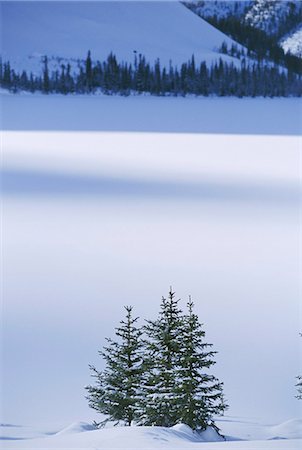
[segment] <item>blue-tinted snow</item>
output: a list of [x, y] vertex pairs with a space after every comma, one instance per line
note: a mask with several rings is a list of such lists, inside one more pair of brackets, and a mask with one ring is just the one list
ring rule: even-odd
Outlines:
[[202, 98], [161, 98], [146, 96], [123, 97], [115, 96], [57, 96], [29, 95], [2, 95], [1, 99], [2, 107], [2, 126], [4, 130], [61, 130], [84, 131], [121, 131], [193, 133], [245, 134], [290, 135], [300, 135], [302, 119], [301, 108], [301, 98], [274, 99]]
[[[238, 59], [218, 54], [218, 50], [224, 40], [230, 48], [233, 41], [228, 37], [191, 12], [179, 2], [145, 2], [139, 1], [131, 2], [125, 1], [93, 2], [85, 1], [63, 2], [2, 2], [2, 57], [11, 61], [12, 67], [20, 70], [25, 69], [41, 73], [41, 57], [46, 54], [50, 57], [62, 57], [71, 60], [73, 66], [77, 67], [77, 60], [82, 60], [86, 57], [88, 50], [91, 50], [93, 59], [104, 60], [112, 50], [118, 59], [134, 63], [134, 51], [144, 54], [151, 64], [159, 57], [162, 64], [168, 65], [170, 61], [179, 65], [191, 58], [193, 52], [197, 62], [205, 60], [210, 63], [220, 58], [238, 64]], [[60, 61], [57, 66], [60, 70]]]

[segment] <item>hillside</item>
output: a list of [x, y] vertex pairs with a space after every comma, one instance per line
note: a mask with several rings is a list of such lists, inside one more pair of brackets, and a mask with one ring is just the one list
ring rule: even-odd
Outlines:
[[35, 72], [41, 71], [41, 57], [48, 55], [52, 67], [59, 66], [67, 59], [75, 68], [78, 59], [84, 59], [90, 48], [93, 60], [105, 60], [111, 51], [121, 60], [134, 63], [134, 52], [143, 54], [149, 62], [153, 63], [159, 57], [162, 64], [169, 65], [170, 60], [175, 66], [185, 62], [194, 54], [197, 62], [204, 61], [210, 63], [222, 57], [225, 61], [233, 61], [238, 63], [238, 59], [225, 55], [221, 55], [217, 52], [225, 40], [229, 47], [234, 42], [205, 21], [199, 18], [179, 2], [42, 2], [2, 2], [3, 42], [3, 60], [10, 60], [12, 67], [18, 70], [31, 70]]
[[[223, 21], [230, 22], [229, 29], [231, 36], [234, 29], [234, 20], [239, 22], [242, 26], [247, 26], [263, 32], [265, 36], [269, 36], [274, 43], [285, 51], [297, 56], [301, 57], [301, 47], [298, 42], [300, 36], [297, 32], [301, 26], [302, 19], [302, 2], [298, 1], [270, 0], [226, 1], [217, 1], [208, 0], [204, 1], [194, 1], [186, 3], [190, 9], [203, 18], [220, 26], [219, 22]], [[222, 29], [227, 32], [228, 27], [223, 26]], [[267, 44], [263, 41], [264, 46]]]

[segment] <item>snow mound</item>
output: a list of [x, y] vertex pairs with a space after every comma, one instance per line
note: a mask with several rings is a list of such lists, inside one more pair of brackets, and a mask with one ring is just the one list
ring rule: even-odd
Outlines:
[[292, 419], [278, 425], [270, 428], [271, 439], [298, 439], [302, 438], [302, 419]]
[[207, 427], [207, 429], [201, 433], [201, 435], [204, 441], [209, 442], [217, 442], [224, 441], [224, 439], [216, 430], [211, 427]]
[[181, 423], [171, 427], [171, 431], [172, 431], [179, 437], [195, 442], [219, 442], [225, 439], [220, 435], [218, 433], [215, 429], [209, 426], [205, 431], [199, 432], [194, 431], [186, 424]]
[[[212, 443], [206, 446], [216, 450], [261, 450], [265, 449], [280, 450], [301, 450], [301, 440], [291, 437], [296, 436], [301, 425], [301, 419], [295, 419], [273, 427], [258, 424], [259, 429], [262, 428], [262, 437], [258, 434], [251, 435], [244, 441], [235, 442], [228, 438], [226, 442], [213, 428], [209, 427], [202, 433], [195, 432], [185, 424], [179, 424], [170, 428], [160, 427], [147, 427], [141, 426], [135, 427], [113, 427], [94, 430], [91, 425], [85, 422], [75, 422], [57, 434], [50, 435], [45, 433], [43, 438], [40, 433], [34, 437], [16, 439], [12, 429], [13, 436], [5, 438], [5, 449], [46, 449], [84, 449], [88, 450], [97, 449], [101, 450], [118, 449], [128, 450], [159, 449], [174, 450], [178, 449], [185, 450], [206, 450], [204, 447], [205, 443]], [[240, 426], [244, 425], [252, 431], [256, 424], [226, 418], [217, 425], [229, 424], [233, 435], [240, 435]]]
[[80, 422], [75, 422], [55, 434], [58, 435], [63, 435], [67, 434], [80, 433], [88, 431], [91, 431], [96, 429], [94, 425], [85, 422], [79, 421]]
[[193, 435], [193, 431], [188, 425], [181, 423], [177, 424], [172, 427], [173, 430], [184, 433], [189, 435]]

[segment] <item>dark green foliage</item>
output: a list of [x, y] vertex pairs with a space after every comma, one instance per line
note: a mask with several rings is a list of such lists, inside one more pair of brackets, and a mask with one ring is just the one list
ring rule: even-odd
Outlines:
[[175, 294], [171, 289], [167, 298], [162, 298], [161, 309], [157, 321], [148, 321], [144, 328], [146, 335], [146, 349], [145, 372], [143, 382], [144, 402], [141, 423], [145, 425], [172, 426], [178, 423], [185, 423], [193, 429], [200, 431], [206, 429], [208, 425], [214, 425], [214, 416], [222, 415], [227, 407], [224, 403], [222, 389], [223, 384], [209, 372], [214, 362], [215, 351], [211, 350], [212, 345], [205, 342], [205, 335], [197, 315], [193, 313], [193, 304], [190, 299], [188, 306], [188, 313], [184, 315], [178, 307], [179, 300], [175, 300]]
[[92, 375], [95, 379], [95, 385], [90, 385], [86, 387], [88, 393], [87, 397], [90, 407], [101, 413], [105, 414], [109, 417], [101, 424], [105, 424], [109, 420], [121, 422], [129, 426], [140, 418], [141, 394], [140, 386], [143, 369], [141, 332], [136, 326], [137, 318], [132, 318], [132, 307], [125, 307], [127, 313], [125, 321], [121, 321], [119, 326], [116, 330], [117, 342], [111, 339], [107, 339], [108, 344], [100, 354], [105, 360], [105, 369], [100, 372], [93, 366], [90, 366]]
[[201, 431], [211, 426], [218, 431], [213, 416], [222, 415], [227, 407], [223, 401], [222, 383], [209, 372], [213, 365], [216, 352], [212, 350], [212, 344], [205, 343], [205, 333], [197, 316], [193, 311], [193, 302], [189, 301], [187, 314], [183, 314], [178, 305], [179, 301], [175, 298], [175, 294], [170, 287], [168, 298], [162, 298], [161, 307], [157, 320], [149, 320], [141, 330], [136, 327], [137, 318], [132, 319], [132, 307], [126, 307], [127, 317], [116, 330], [118, 342], [107, 339], [109, 345], [99, 354], [105, 359], [105, 368], [101, 373], [93, 366], [89, 366], [96, 383], [87, 387], [89, 406], [101, 413], [108, 415], [103, 424], [110, 420], [123, 423], [130, 426], [131, 424], [169, 427], [179, 423], [185, 423], [194, 430]]
[[88, 92], [92, 91], [93, 81], [92, 62], [91, 57], [91, 53], [89, 49], [85, 63], [85, 86]]
[[[290, 54], [285, 53], [283, 49], [278, 44], [278, 40], [288, 32], [301, 23], [301, 18], [299, 13], [294, 8], [290, 14], [285, 17], [279, 24], [278, 31], [275, 35], [269, 35], [264, 31], [249, 24], [240, 18], [234, 16], [222, 17], [213, 16], [204, 18], [209, 23], [233, 39], [247, 48], [249, 56], [254, 56], [259, 62], [264, 59], [268, 59], [277, 64], [284, 65], [287, 69], [302, 75], [302, 65], [301, 58]], [[195, 5], [191, 3], [184, 3], [188, 8], [195, 11]]]
[[193, 311], [194, 304], [190, 299], [187, 305], [188, 309], [188, 313], [183, 316], [182, 325], [182, 343], [180, 351], [180, 358], [179, 362], [177, 390], [180, 400], [179, 405], [180, 417], [180, 421], [188, 425], [193, 429], [198, 430], [204, 430], [207, 426], [213, 422], [213, 416], [222, 415], [227, 407], [223, 400], [222, 388], [223, 384], [215, 377], [207, 372], [215, 364], [214, 357], [217, 352], [211, 350], [212, 344], [205, 343], [205, 333], [199, 321], [198, 317]]
[[50, 91], [50, 83], [48, 65], [48, 60], [47, 56], [45, 56], [43, 62], [44, 66], [43, 71], [43, 80], [42, 89], [44, 93], [49, 93]]
[[297, 389], [297, 394], [296, 398], [300, 400], [302, 400], [302, 376], [297, 376], [298, 382], [296, 385]]
[[20, 75], [12, 70], [8, 61], [0, 66], [0, 85], [16, 93], [21, 90], [40, 91], [44, 93], [90, 93], [98, 90], [108, 95], [116, 94], [127, 95], [134, 93], [148, 93], [159, 96], [195, 95], [206, 96], [210, 95], [248, 97], [265, 96], [273, 97], [302, 96], [302, 83], [301, 76], [291, 71], [287, 71], [276, 66], [264, 64], [260, 61], [252, 63], [246, 61], [242, 52], [234, 45], [229, 49], [224, 44], [220, 50], [241, 59], [241, 67], [237, 67], [232, 63], [223, 62], [222, 59], [209, 67], [203, 62], [197, 66], [194, 56], [187, 63], [183, 63], [179, 69], [170, 63], [169, 68], [161, 67], [159, 59], [152, 67], [146, 60], [144, 56], [135, 54], [134, 66], [124, 63], [119, 63], [114, 54], [110, 54], [106, 61], [93, 63], [89, 52], [84, 65], [80, 64], [78, 73], [71, 73], [71, 64], [61, 64], [61, 71], [56, 70], [49, 75], [48, 61], [46, 56], [44, 60], [42, 77], [29, 75], [24, 70]]
[[154, 321], [148, 321], [144, 329], [146, 336], [146, 353], [145, 374], [143, 382], [144, 400], [143, 416], [141, 421], [144, 425], [171, 426], [175, 425], [179, 420], [180, 416], [179, 407], [179, 399], [177, 393], [177, 373], [176, 369], [180, 353], [181, 343], [181, 312], [178, 306], [178, 300], [175, 299], [175, 295], [170, 289], [168, 299], [162, 297], [161, 308], [158, 319]]

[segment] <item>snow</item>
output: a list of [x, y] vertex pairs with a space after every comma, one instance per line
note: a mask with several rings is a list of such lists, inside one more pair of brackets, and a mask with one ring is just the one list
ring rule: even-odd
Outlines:
[[249, 0], [239, 1], [234, 0], [232, 1], [224, 1], [208, 0], [200, 2], [198, 1], [190, 2], [190, 5], [197, 14], [205, 18], [211, 17], [215, 16], [220, 19], [225, 18], [231, 15], [237, 17], [242, 17], [247, 9], [250, 8], [253, 2]]
[[56, 435], [62, 435], [78, 433], [95, 430], [95, 426], [94, 426], [91, 424], [81, 421], [79, 422], [75, 422], [56, 433]]
[[300, 57], [302, 57], [302, 26], [301, 26], [291, 34], [282, 39], [280, 43], [281, 46], [286, 53], [289, 52], [294, 55]]
[[[171, 428], [157, 427], [120, 427], [108, 428], [97, 430], [89, 430], [89, 424], [81, 423], [71, 425], [68, 433], [61, 432], [51, 436], [37, 437], [33, 439], [21, 439], [15, 438], [15, 434], [11, 432], [11, 438], [2, 441], [5, 445], [6, 450], [10, 449], [35, 448], [47, 450], [48, 449], [73, 449], [77, 448], [96, 449], [155, 449], [160, 448], [171, 449], [181, 448], [182, 450], [197, 449], [205, 449], [205, 443], [207, 443], [207, 449], [220, 450], [248, 450], [252, 449], [259, 450], [265, 449], [280, 450], [284, 450], [299, 449], [302, 441], [301, 439], [292, 439], [285, 433], [288, 428], [287, 423], [274, 427], [278, 429], [283, 429], [284, 433], [278, 439], [272, 438], [265, 438], [260, 440], [254, 439], [246, 441], [241, 441], [236, 438], [227, 437], [227, 441], [224, 441], [214, 430], [209, 428], [200, 434], [195, 433], [187, 426], [183, 424], [179, 424]], [[295, 423], [296, 431], [296, 435], [301, 435], [301, 421], [296, 420], [290, 423]], [[241, 421], [231, 420], [233, 433], [236, 434], [237, 425]], [[253, 430], [252, 423], [246, 422], [246, 428]], [[258, 425], [259, 428], [267, 429], [265, 426]], [[223, 425], [222, 421], [219, 425]]]
[[301, 102], [300, 98], [274, 99], [201, 98], [185, 98], [138, 96], [125, 97], [113, 96], [71, 96], [28, 94], [18, 95], [6, 94], [1, 97], [2, 106], [4, 113], [2, 119], [2, 128], [8, 130], [90, 131], [119, 132], [146, 132], [228, 134], [265, 135], [301, 135]]
[[[18, 423], [33, 423], [35, 427], [2, 424], [1, 431], [2, 448], [137, 449], [164, 448], [230, 450], [288, 450], [301, 448], [301, 419], [288, 419], [298, 415], [299, 405], [294, 396], [294, 377], [299, 373], [297, 358], [298, 346], [300, 269], [299, 265], [300, 133], [301, 104], [299, 99], [152, 98], [147, 96], [132, 97], [12, 95], [3, 92], [2, 101], [3, 225], [4, 295], [3, 408], [5, 420]], [[89, 421], [97, 418], [88, 408], [83, 386], [90, 382], [88, 364], [99, 362], [97, 352], [118, 322], [124, 304], [133, 304], [140, 319], [156, 317], [161, 296], [165, 294], [171, 283], [184, 302], [191, 293], [210, 340], [218, 351], [215, 374], [224, 381], [231, 414], [262, 414], [260, 422], [227, 417], [216, 422], [229, 441], [223, 442], [210, 428], [200, 436], [181, 423], [172, 428], [150, 427], [93, 429]], [[133, 50], [144, 53], [151, 61], [159, 56], [166, 65], [171, 57], [178, 64], [195, 53], [196, 58], [212, 61], [217, 57], [216, 49], [226, 38], [178, 3], [28, 3], [2, 2], [4, 54], [13, 57], [15, 66], [37, 69], [42, 54], [68, 59], [84, 57], [89, 47], [95, 58], [104, 58], [111, 49], [122, 59], [133, 60]], [[53, 426], [54, 420], [65, 425]]]
[[[171, 284], [184, 302], [192, 295], [198, 313], [218, 354], [214, 374], [225, 383], [226, 397], [231, 406], [230, 414], [260, 416], [264, 421], [277, 423], [298, 416], [299, 403], [295, 398], [295, 376], [300, 373], [297, 356], [299, 343], [299, 220], [300, 148], [299, 121], [300, 101], [296, 99], [184, 99], [140, 97], [103, 97], [19, 96], [5, 95], [2, 140], [3, 181], [4, 193], [3, 203], [5, 324], [3, 420], [14, 423], [30, 424], [59, 422], [64, 425], [80, 420], [99, 420], [88, 409], [83, 386], [91, 382], [88, 363], [103, 367], [97, 353], [120, 319], [125, 304], [132, 304], [141, 320], [156, 317], [161, 296], [166, 294]], [[270, 437], [281, 435], [277, 429]]]
[[[46, 53], [49, 57], [52, 70], [68, 60], [74, 69], [78, 66], [77, 61], [85, 58], [90, 48], [93, 59], [104, 60], [112, 50], [118, 59], [134, 63], [134, 51], [144, 54], [152, 64], [159, 57], [162, 64], [169, 65], [170, 60], [178, 65], [189, 60], [194, 52], [196, 61], [213, 62], [220, 57], [227, 61], [234, 61], [235, 65], [239, 61], [226, 55], [219, 55], [216, 51], [225, 40], [230, 48], [233, 41], [178, 2], [129, 2], [125, 1], [94, 2], [2, 2], [2, 55], [4, 60], [9, 58], [13, 68], [20, 70], [24, 69], [41, 72], [41, 59]], [[60, 62], [57, 57], [63, 58]]]
[[224, 434], [228, 436], [232, 436], [244, 440], [265, 440], [288, 439], [302, 439], [302, 419], [292, 419], [277, 425], [268, 425], [250, 420], [229, 417], [225, 417], [218, 420], [218, 426], [222, 429]]
[[294, 5], [297, 12], [302, 12], [302, 6], [300, 1], [274, 0], [276, 1], [262, 0], [256, 0], [252, 6], [246, 14], [245, 18], [246, 22], [257, 28], [262, 30], [269, 34], [273, 34], [278, 33], [280, 24], [285, 17], [291, 14], [291, 7]]

